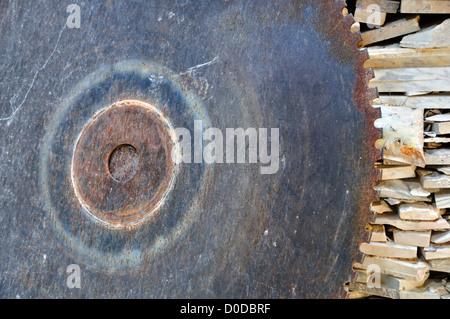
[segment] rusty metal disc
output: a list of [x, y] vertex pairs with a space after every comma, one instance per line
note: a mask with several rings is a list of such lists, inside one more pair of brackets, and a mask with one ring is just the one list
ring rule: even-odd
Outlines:
[[137, 225], [153, 215], [162, 203], [172, 186], [176, 169], [172, 156], [172, 150], [176, 142], [174, 133], [169, 123], [157, 109], [148, 104], [138, 101], [127, 100], [118, 102], [95, 115], [82, 131], [75, 146], [71, 169], [73, 186], [76, 195], [84, 209], [94, 218], [114, 228], [131, 227]]
[[[81, 18], [80, 29], [68, 21], [67, 3], [55, 0], [35, 2], [0, 0], [0, 131], [0, 258], [0, 297], [41, 298], [317, 298], [344, 297], [343, 283], [350, 278], [352, 261], [359, 260], [358, 243], [364, 240], [369, 203], [376, 195], [370, 186], [377, 176], [372, 164], [378, 155], [373, 145], [379, 134], [372, 124], [378, 113], [369, 104], [375, 93], [365, 90], [370, 73], [363, 68], [364, 53], [356, 48], [361, 36], [350, 33], [352, 17], [342, 15], [344, 1], [289, 0], [275, 1], [188, 1], [184, 0], [79, 2]], [[264, 162], [222, 163], [197, 162], [174, 164], [169, 155], [174, 144], [172, 129], [182, 128], [194, 133], [197, 121], [202, 122], [201, 134], [211, 127], [225, 133], [228, 128], [279, 129], [279, 161], [274, 174], [261, 174]], [[73, 263], [81, 266], [82, 288], [68, 288], [66, 268]]]

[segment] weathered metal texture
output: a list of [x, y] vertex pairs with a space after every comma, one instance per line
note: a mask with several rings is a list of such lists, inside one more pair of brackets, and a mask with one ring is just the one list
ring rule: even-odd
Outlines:
[[[113, 105], [102, 110], [92, 118], [82, 131], [75, 145], [71, 166], [71, 180], [75, 196], [79, 199], [80, 207], [76, 210], [84, 210], [90, 216], [111, 228], [128, 228], [135, 227], [154, 215], [172, 187], [176, 171], [176, 166], [172, 159], [172, 150], [176, 142], [175, 133], [162, 114], [155, 108], [139, 101], [127, 100], [118, 102]], [[50, 159], [46, 159], [50, 166], [59, 165]], [[59, 151], [64, 152], [64, 148]]]
[[[344, 297], [343, 283], [351, 277], [351, 262], [360, 259], [358, 244], [365, 239], [364, 224], [368, 221], [369, 203], [376, 196], [371, 187], [377, 176], [372, 162], [380, 156], [373, 146], [380, 133], [372, 125], [378, 114], [369, 103], [376, 95], [365, 87], [371, 74], [363, 68], [364, 54], [357, 50], [358, 35], [350, 34], [351, 16], [342, 17], [343, 1], [337, 1], [135, 1], [77, 2], [81, 9], [81, 29], [70, 29], [66, 26], [67, 4], [60, 1], [0, 1], [0, 107], [0, 164], [0, 254], [1, 258], [0, 297], [160, 298], [195, 297], [218, 298], [321, 298]], [[280, 170], [274, 175], [261, 175], [258, 164], [215, 164], [195, 163], [178, 167], [173, 183], [155, 214], [135, 227], [107, 227], [84, 213], [72, 183], [72, 164], [78, 139], [101, 110], [123, 100], [137, 100], [155, 107], [174, 128], [183, 127], [192, 132], [194, 120], [202, 120], [203, 128], [280, 128]], [[74, 263], [81, 265], [81, 290], [66, 287], [66, 267]], [[110, 152], [118, 145], [137, 145], [117, 137], [104, 152]], [[95, 200], [101, 187], [85, 190]]]

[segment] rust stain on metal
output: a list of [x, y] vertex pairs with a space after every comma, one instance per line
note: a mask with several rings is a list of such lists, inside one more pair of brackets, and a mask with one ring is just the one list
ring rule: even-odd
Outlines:
[[173, 133], [169, 123], [157, 109], [146, 103], [134, 100], [124, 100], [100, 111], [86, 126], [77, 140], [72, 163], [72, 181], [75, 193], [82, 206], [93, 218], [112, 228], [127, 228], [135, 226], [154, 214], [170, 190], [176, 171], [176, 167], [171, 155], [175, 142]]

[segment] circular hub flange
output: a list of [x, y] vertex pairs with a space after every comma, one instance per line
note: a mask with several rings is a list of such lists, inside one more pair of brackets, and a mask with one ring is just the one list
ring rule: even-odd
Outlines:
[[175, 143], [173, 131], [170, 124], [158, 110], [149, 104], [135, 100], [126, 100], [117, 103], [97, 113], [82, 131], [76, 143], [73, 156], [71, 172], [73, 186], [76, 196], [88, 214], [96, 220], [100, 221], [111, 227], [118, 228], [130, 227], [136, 225], [153, 216], [169, 191], [173, 182], [176, 167], [172, 159], [171, 153]]

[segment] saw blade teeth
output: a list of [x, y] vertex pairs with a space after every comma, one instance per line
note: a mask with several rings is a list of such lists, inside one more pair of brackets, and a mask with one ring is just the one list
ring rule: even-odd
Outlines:
[[[377, 88], [369, 88], [369, 81], [374, 78], [374, 74], [373, 69], [364, 67], [364, 63], [369, 59], [369, 53], [367, 47], [359, 48], [359, 43], [364, 39], [360, 30], [353, 32], [350, 30], [355, 22], [354, 15], [346, 10], [348, 4], [343, 0], [337, 0], [337, 4], [343, 12], [343, 19], [350, 36], [354, 40], [352, 44], [357, 53], [358, 58], [355, 64], [357, 79], [356, 78], [357, 85], [354, 93], [355, 97], [355, 104], [361, 111], [365, 113], [369, 125], [372, 125], [371, 132], [368, 137], [371, 140], [366, 140], [365, 144], [368, 148], [370, 160], [374, 163], [378, 161], [382, 158], [382, 152], [375, 147], [375, 143], [382, 135], [381, 130], [373, 126], [374, 122], [381, 117], [381, 111], [372, 107], [371, 101], [380, 97]], [[381, 177], [380, 171], [373, 166], [372, 170], [369, 174], [371, 182], [365, 185], [368, 192], [366, 199], [366, 206], [361, 207], [362, 214], [367, 214], [367, 222], [371, 222], [375, 217], [367, 213], [371, 204], [380, 198], [378, 192], [372, 189], [370, 183], [376, 183], [380, 181]], [[364, 231], [362, 242], [368, 242], [370, 238], [370, 232]], [[354, 259], [361, 264], [364, 260], [364, 254], [360, 254]], [[356, 278], [356, 274], [352, 274], [349, 282], [353, 282]], [[348, 282], [343, 285], [348, 284]]]

